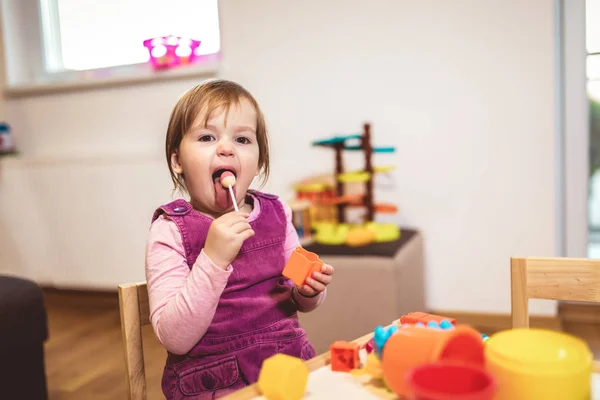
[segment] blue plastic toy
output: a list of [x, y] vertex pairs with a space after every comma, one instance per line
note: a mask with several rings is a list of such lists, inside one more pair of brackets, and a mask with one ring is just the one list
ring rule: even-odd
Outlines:
[[385, 345], [390, 336], [398, 330], [398, 326], [392, 325], [386, 330], [383, 326], [379, 326], [375, 328], [374, 332], [374, 336], [373, 338], [375, 346], [375, 352], [378, 358], [381, 359], [382, 352]]
[[440, 327], [436, 321], [431, 320], [431, 321], [428, 322], [427, 326], [428, 328], [439, 329]]
[[441, 321], [440, 325], [439, 325], [441, 329], [452, 329], [454, 326], [451, 322], [447, 320], [442, 320], [444, 321]]

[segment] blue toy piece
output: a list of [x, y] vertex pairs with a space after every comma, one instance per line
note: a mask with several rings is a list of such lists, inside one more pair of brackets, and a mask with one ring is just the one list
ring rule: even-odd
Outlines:
[[319, 140], [312, 142], [312, 145], [315, 146], [331, 145], [349, 140], [355, 139], [359, 139], [363, 136], [360, 134], [349, 134], [351, 135], [347, 135], [335, 136], [330, 138]]
[[439, 329], [440, 327], [437, 323], [437, 322], [432, 320], [428, 322], [427, 326], [428, 328]]
[[373, 147], [373, 152], [378, 153], [391, 153], [395, 152], [395, 148], [393, 147], [375, 147], [374, 149]]
[[[393, 147], [374, 147], [372, 150], [373, 153], [391, 153], [395, 152], [395, 148]], [[362, 146], [360, 145], [347, 145], [343, 148], [346, 150], [362, 150]]]
[[390, 336], [398, 330], [398, 326], [392, 325], [386, 330], [383, 326], [379, 326], [375, 328], [374, 332], [374, 336], [373, 338], [375, 346], [375, 352], [378, 358], [381, 359], [383, 349], [386, 343]]
[[447, 320], [442, 320], [444, 321], [441, 321], [440, 325], [439, 325], [441, 329], [452, 329], [454, 326], [451, 322]]
[[425, 327], [425, 324], [422, 322], [418, 322], [414, 325], [417, 327]]

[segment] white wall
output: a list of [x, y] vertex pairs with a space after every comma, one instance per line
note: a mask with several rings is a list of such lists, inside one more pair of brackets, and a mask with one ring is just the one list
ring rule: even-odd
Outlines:
[[[272, 177], [266, 189], [288, 197], [292, 180], [332, 170], [332, 153], [309, 147], [310, 140], [360, 130], [363, 121], [371, 121], [376, 144], [397, 146], [395, 155], [376, 155], [376, 163], [396, 163], [392, 187], [378, 188], [378, 198], [396, 202], [402, 210], [397, 220], [422, 230], [427, 243], [428, 306], [435, 309], [504, 312], [509, 310], [509, 256], [556, 254], [554, 83], [553, 2], [539, 0], [451, 1], [322, 1], [284, 2], [276, 0], [221, 1], [222, 36], [224, 53], [223, 77], [238, 80], [254, 93], [266, 112], [272, 139]], [[169, 180], [162, 154], [164, 132], [169, 112], [177, 98], [193, 81], [176, 82], [11, 100], [8, 109], [21, 146], [31, 161], [5, 161], [0, 164], [0, 268], [47, 281], [57, 280], [75, 285], [113, 285], [124, 280], [143, 279], [143, 255], [146, 230], [154, 207], [170, 198]], [[554, 313], [554, 303], [532, 303], [532, 312]], [[349, 167], [360, 167], [358, 157], [347, 157]], [[88, 165], [73, 157], [90, 155], [93, 161]], [[45, 156], [59, 157], [51, 162]]]
[[[0, 89], [2, 88], [3, 82], [5, 78], [5, 72], [4, 66], [5, 62], [4, 57], [3, 41], [0, 39]], [[2, 92], [0, 90], [0, 122], [5, 118], [7, 113], [6, 108], [5, 100]], [[0, 38], [3, 30], [2, 19], [3, 21], [2, 15], [3, 17], [2, 10], [2, 5], [0, 5]]]

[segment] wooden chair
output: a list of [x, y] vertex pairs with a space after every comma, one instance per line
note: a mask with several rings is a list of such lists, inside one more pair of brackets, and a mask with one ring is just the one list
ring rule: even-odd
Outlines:
[[122, 337], [125, 355], [126, 369], [128, 382], [129, 396], [130, 400], [147, 400], [146, 383], [142, 338], [142, 326], [150, 323], [149, 318], [149, 305], [147, 287], [146, 282], [132, 283], [119, 285], [118, 289]]
[[[529, 257], [523, 258], [511, 257], [511, 315], [513, 328], [529, 327], [529, 314], [528, 307], [529, 299], [540, 299], [566, 301], [600, 303], [600, 260], [569, 258], [543, 258]], [[594, 365], [594, 372], [600, 372], [600, 362], [596, 361]]]

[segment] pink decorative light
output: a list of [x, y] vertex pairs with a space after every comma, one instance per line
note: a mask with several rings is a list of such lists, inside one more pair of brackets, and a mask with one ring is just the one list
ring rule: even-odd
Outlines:
[[182, 65], [191, 64], [198, 57], [197, 52], [201, 42], [192, 39], [175, 36], [170, 35], [148, 39], [143, 42], [144, 46], [148, 49], [150, 56], [150, 63], [154, 69], [164, 69], [176, 67]]

